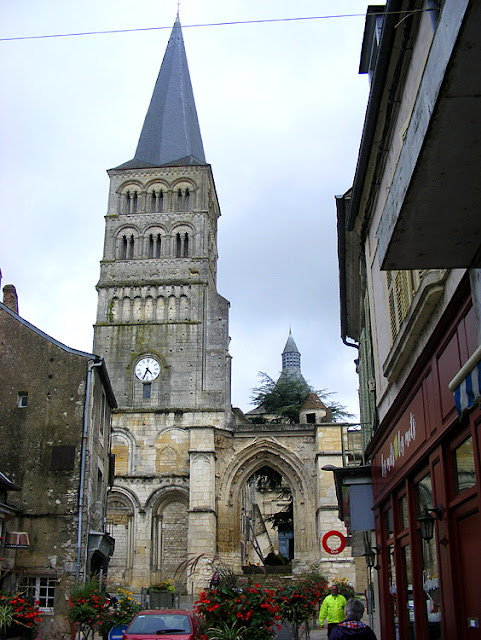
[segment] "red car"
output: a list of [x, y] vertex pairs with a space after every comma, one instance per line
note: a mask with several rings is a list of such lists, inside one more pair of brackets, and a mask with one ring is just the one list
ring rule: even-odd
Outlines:
[[200, 635], [199, 622], [195, 614], [191, 611], [185, 610], [163, 609], [157, 610], [148, 610], [142, 611], [135, 616], [127, 628], [121, 640], [200, 640]]

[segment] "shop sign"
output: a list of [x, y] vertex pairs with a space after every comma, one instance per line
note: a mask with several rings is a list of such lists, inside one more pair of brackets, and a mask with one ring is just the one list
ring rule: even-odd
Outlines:
[[404, 432], [397, 430], [389, 445], [389, 454], [385, 459], [383, 453], [381, 453], [381, 474], [384, 479], [388, 474], [394, 468], [398, 459], [404, 457], [407, 450], [416, 438], [416, 420], [414, 414], [410, 411], [409, 418], [409, 426]]
[[426, 440], [425, 410], [423, 396], [423, 388], [421, 387], [413, 398], [400, 418], [389, 431], [389, 435], [382, 445], [374, 455], [372, 460], [373, 478], [373, 488], [375, 497], [381, 490], [383, 485], [394, 477], [399, 472], [414, 453]]

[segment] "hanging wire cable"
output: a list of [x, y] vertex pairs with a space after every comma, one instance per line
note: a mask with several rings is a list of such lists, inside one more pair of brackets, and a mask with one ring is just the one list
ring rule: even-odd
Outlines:
[[[259, 19], [255, 20], [236, 21], [182, 25], [183, 29], [191, 28], [214, 27], [255, 24], [287, 22], [303, 21], [366, 17], [364, 12], [355, 14], [346, 14], [315, 16], [286, 18]], [[162, 26], [138, 28], [77, 32], [56, 34], [47, 34], [27, 36], [20, 36], [4, 37], [0, 38], [0, 42], [42, 39], [62, 38], [99, 35], [117, 34], [171, 29], [172, 25], [167, 26]], [[407, 13], [413, 13], [413, 11], [397, 11], [395, 12], [383, 12], [383, 15], [387, 15], [396, 14], [401, 16]], [[420, 9], [415, 12], [431, 11], [429, 9]]]

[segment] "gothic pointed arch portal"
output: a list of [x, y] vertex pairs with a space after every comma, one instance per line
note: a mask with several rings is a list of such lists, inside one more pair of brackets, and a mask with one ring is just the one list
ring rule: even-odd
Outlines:
[[241, 560], [243, 566], [264, 564], [269, 566], [274, 565], [287, 564], [294, 559], [294, 518], [292, 492], [288, 483], [280, 473], [268, 465], [264, 465], [250, 477], [243, 488], [242, 497], [241, 520]]
[[241, 571], [243, 556], [243, 546], [245, 535], [243, 528], [244, 518], [243, 514], [245, 486], [251, 477], [263, 467], [269, 467], [280, 474], [289, 486], [292, 494], [294, 514], [294, 550], [293, 567], [299, 569], [308, 567], [311, 559], [312, 549], [316, 548], [316, 515], [314, 473], [314, 467], [311, 468], [293, 452], [272, 439], [255, 439], [252, 443], [247, 445], [234, 456], [226, 468], [221, 480], [218, 501], [218, 553], [233, 565], [237, 570]]

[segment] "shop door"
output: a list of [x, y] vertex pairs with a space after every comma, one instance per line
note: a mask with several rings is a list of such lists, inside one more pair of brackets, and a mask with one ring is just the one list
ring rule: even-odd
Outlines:
[[458, 602], [460, 638], [467, 640], [481, 640], [481, 600], [479, 590], [481, 571], [481, 515], [478, 510], [463, 517], [459, 516], [456, 521], [458, 538], [459, 560], [456, 564], [459, 572], [458, 577], [460, 588], [458, 592], [459, 601]]

